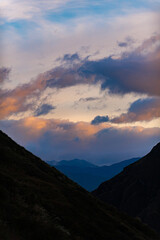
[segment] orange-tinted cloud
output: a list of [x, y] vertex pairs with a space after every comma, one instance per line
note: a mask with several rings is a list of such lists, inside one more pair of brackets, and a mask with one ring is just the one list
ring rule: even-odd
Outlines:
[[160, 118], [160, 98], [149, 98], [145, 99], [139, 99], [133, 103], [131, 105], [127, 113], [124, 113], [119, 116], [112, 119], [110, 121], [114, 123], [126, 123], [140, 121], [150, 121], [156, 118]]
[[0, 122], [0, 128], [6, 132], [18, 142], [26, 147], [34, 153], [46, 160], [57, 160], [79, 158], [89, 160], [97, 164], [104, 163], [112, 163], [112, 161], [118, 161], [127, 159], [133, 157], [138, 157], [142, 156], [148, 152], [154, 144], [156, 144], [160, 139], [160, 128], [127, 127], [117, 128], [119, 127], [111, 127], [111, 125], [102, 124], [97, 126], [83, 122], [75, 123], [67, 121], [63, 121], [54, 119], [49, 120], [30, 117], [18, 121], [8, 120]]
[[[89, 124], [90, 123], [82, 122], [73, 123], [66, 120], [52, 119], [47, 119], [32, 117], [28, 117], [18, 122], [22, 125], [20, 126], [23, 127], [26, 129], [28, 129], [27, 134], [30, 137], [35, 137], [39, 136], [45, 132], [46, 131], [48, 131], [58, 133], [64, 135], [67, 133], [67, 136], [69, 140], [74, 138], [77, 137], [84, 139], [92, 137], [98, 132], [104, 128], [104, 125], [102, 124], [98, 126], [94, 126]], [[106, 124], [105, 127], [107, 126]]]

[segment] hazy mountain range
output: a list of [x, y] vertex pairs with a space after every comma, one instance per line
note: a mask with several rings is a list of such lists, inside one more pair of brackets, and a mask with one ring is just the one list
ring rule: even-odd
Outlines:
[[78, 159], [74, 159], [69, 161], [67, 160], [63, 160], [59, 162], [53, 161], [46, 162], [50, 165], [55, 167], [60, 171], [87, 190], [91, 191], [95, 189], [103, 182], [111, 178], [122, 171], [124, 167], [125, 167], [134, 162], [138, 160], [140, 158], [133, 158], [128, 160], [127, 160], [108, 166], [98, 166], [91, 163], [87, 161]]
[[119, 212], [114, 208], [100, 201], [92, 195], [54, 168], [50, 166], [17, 144], [6, 135], [0, 131], [0, 219], [0, 239], [5, 240], [62, 240], [107, 240], [131, 240], [135, 239], [144, 240], [151, 240], [158, 239], [158, 236], [148, 227], [144, 225], [139, 221]]

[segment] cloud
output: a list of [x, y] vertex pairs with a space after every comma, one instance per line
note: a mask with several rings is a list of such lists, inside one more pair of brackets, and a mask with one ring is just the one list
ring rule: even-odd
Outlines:
[[[143, 93], [153, 96], [151, 95], [159, 96], [160, 94], [159, 87], [160, 89], [160, 83], [159, 79], [160, 75], [160, 36], [158, 35], [150, 38], [144, 41], [143, 44], [130, 53], [127, 52], [123, 53], [121, 58], [117, 59], [110, 57], [94, 61], [88, 60], [88, 58], [83, 59], [80, 63], [67, 67], [63, 65], [42, 74], [37, 77], [37, 82], [40, 81], [46, 82], [46, 87], [57, 88], [62, 88], [76, 85], [81, 84], [94, 84], [101, 83], [102, 90], [109, 89], [110, 93], [117, 94], [124, 94], [133, 92], [138, 93]], [[81, 59], [76, 53], [72, 55], [66, 55], [62, 58], [70, 60], [74, 59]]]
[[[81, 63], [73, 65], [74, 66], [68, 68], [62, 67], [57, 68], [44, 73], [41, 77], [45, 80], [48, 87], [54, 87], [61, 88], [74, 85], [81, 84], [95, 84], [100, 83], [102, 90], [109, 89], [110, 93], [115, 94], [124, 94], [133, 92], [157, 96], [160, 95], [159, 87], [160, 89], [160, 83], [159, 79], [160, 75], [160, 46], [160, 36], [158, 35], [150, 38], [144, 41], [143, 44], [130, 53], [126, 52], [123, 53], [121, 58], [117, 59], [110, 57], [94, 61], [88, 60], [88, 58], [81, 60]], [[73, 54], [66, 57], [72, 59]], [[80, 59], [76, 53], [75, 57]]]
[[36, 103], [36, 102], [39, 98], [43, 92], [46, 87], [46, 85], [44, 81], [39, 78], [38, 80], [34, 80], [30, 82], [27, 84], [20, 85], [15, 88], [12, 90], [10, 90], [4, 89], [0, 91], [0, 100], [1, 98], [0, 107], [0, 119], [3, 119], [11, 115], [11, 114], [15, 114], [20, 112], [24, 112], [30, 110], [32, 110]]
[[43, 86], [43, 84], [35, 82], [31, 82], [33, 83], [26, 84], [19, 86], [12, 90], [1, 90], [0, 93], [1, 102], [0, 103], [0, 119], [3, 119], [11, 115], [11, 114], [15, 114], [20, 112], [24, 112], [28, 110], [28, 109], [32, 109], [32, 108], [35, 103], [34, 101], [29, 103], [28, 100], [34, 97], [36, 99], [35, 100], [40, 96], [42, 88], [44, 89]]
[[48, 114], [49, 112], [55, 109], [56, 109], [56, 107], [49, 104], [44, 104], [42, 105], [38, 108], [36, 110], [34, 116], [39, 116]]
[[119, 42], [118, 45], [120, 47], [127, 47], [128, 45], [128, 43], [126, 42]]
[[160, 118], [160, 98], [147, 98], [145, 99], [139, 99], [131, 104], [130, 108], [129, 108], [127, 113], [124, 113], [119, 116], [120, 117], [116, 117], [110, 120], [110, 122], [115, 123], [126, 123], [140, 121], [150, 121], [156, 118]]
[[7, 79], [8, 79], [9, 74], [11, 70], [10, 68], [5, 67], [1, 67], [0, 70], [0, 84], [1, 84]]
[[[109, 0], [101, 1], [97, 3], [97, 1], [83, 0], [76, 2], [72, 0], [35, 0], [37, 1], [29, 0], [1, 0], [0, 5], [1, 10], [2, 14], [2, 17], [8, 20], [23, 19], [32, 19], [35, 15], [38, 16], [43, 16], [45, 12], [46, 13], [57, 13], [69, 10], [72, 14], [75, 9], [78, 16], [78, 13], [84, 14], [83, 12], [86, 10], [88, 14], [95, 14], [95, 9], [100, 10], [96, 12], [96, 15], [98, 15], [99, 11], [103, 14], [113, 9], [117, 11], [122, 11], [122, 9], [124, 13], [124, 5], [133, 8], [137, 7], [142, 8], [147, 8], [152, 6], [155, 5], [156, 1], [139, 1], [139, 5], [136, 1], [136, 4], [132, 3], [131, 2], [128, 6], [128, 1], [124, 0], [122, 2], [122, 7], [119, 6], [119, 2], [114, 0], [114, 4], [112, 3], [113, 1]], [[107, 3], [107, 8], [106, 6]], [[126, 6], [125, 9], [126, 11]], [[82, 9], [83, 11], [80, 10]]]
[[101, 82], [101, 87], [104, 91], [104, 89], [109, 89], [110, 93], [115, 94], [124, 94], [133, 92], [137, 93], [141, 93], [150, 95], [159, 96], [160, 94], [160, 83], [159, 79], [160, 75], [160, 46], [159, 48], [160, 40], [160, 36], [155, 36], [147, 40], [139, 47], [130, 53], [124, 53], [120, 59], [114, 59], [111, 57], [95, 61], [88, 61], [80, 67], [80, 73], [89, 78], [89, 77], [94, 76], [96, 82]]
[[[92, 138], [94, 134], [95, 134], [99, 131], [104, 127], [103, 125], [99, 126], [95, 126], [91, 125], [88, 123], [84, 122], [80, 122], [74, 123], [66, 120], [52, 119], [48, 119], [33, 117], [29, 117], [19, 120], [3, 120], [1, 121], [1, 125], [2, 129], [7, 130], [7, 128], [11, 130], [11, 135], [14, 131], [15, 136], [18, 136], [17, 140], [19, 141], [19, 140], [24, 144], [26, 144], [31, 139], [35, 141], [41, 136], [49, 131], [52, 134], [58, 139], [61, 138], [62, 141], [71, 141], [77, 137], [78, 137], [82, 140]], [[23, 134], [21, 135], [20, 136], [16, 129], [20, 129], [18, 130]]]
[[151, 97], [153, 98], [147, 98], [143, 99], [141, 98], [132, 103], [129, 108], [127, 112], [128, 113], [123, 113], [119, 116], [118, 117], [110, 118], [107, 116], [97, 116], [92, 120], [91, 124], [95, 124], [94, 125], [98, 124], [102, 122], [107, 122], [119, 124], [120, 123], [131, 123], [141, 121], [150, 121], [157, 118], [160, 118], [160, 98], [155, 98]]
[[[38, 75], [37, 78], [26, 84], [21, 85], [12, 90], [1, 90], [0, 95], [1, 100], [0, 105], [0, 119], [2, 119], [9, 116], [14, 113], [18, 113], [21, 112], [29, 110], [27, 109], [32, 109], [35, 104], [36, 104], [36, 100], [40, 97], [47, 88], [63, 88], [76, 85], [79, 84], [86, 84], [90, 83], [90, 79], [83, 77], [78, 74], [77, 69], [79, 65], [74, 65], [74, 66], [67, 68], [64, 66], [57, 67], [51, 70], [44, 73]], [[32, 99], [33, 100], [29, 103], [27, 102]]]
[[131, 37], [127, 37], [123, 42], [118, 42], [118, 46], [124, 48], [122, 47], [126, 47], [130, 46], [135, 42]]
[[79, 102], [86, 102], [95, 101], [101, 99], [98, 97], [89, 97], [85, 98], [81, 98], [80, 97]]
[[[50, 15], [52, 12], [53, 20], [46, 19], [45, 10], [47, 7], [48, 1], [28, 1], [23, 5], [24, 0], [2, 0], [7, 7], [8, 8], [14, 9], [15, 18], [16, 17], [27, 9], [26, 5], [31, 8], [32, 4], [37, 9], [41, 8], [42, 12], [40, 19], [38, 13], [33, 14], [33, 18], [26, 20], [14, 20], [8, 21], [0, 19], [4, 24], [1, 29], [2, 38], [0, 42], [0, 48], [2, 52], [1, 65], [4, 66], [12, 66], [13, 72], [10, 85], [6, 85], [9, 87], [23, 82], [27, 82], [32, 78], [39, 74], [48, 70], [53, 66], [59, 64], [54, 60], [66, 54], [72, 54], [80, 52], [82, 57], [88, 55], [92, 55], [92, 59], [102, 58], [114, 53], [120, 52], [125, 49], [116, 47], [118, 41], [125, 41], [126, 36], [136, 37], [136, 43], [134, 46], [141, 42], [153, 33], [159, 31], [159, 26], [156, 18], [157, 13], [153, 11], [144, 11], [146, 10], [136, 12], [130, 9], [126, 14], [120, 14], [118, 1], [117, 3], [118, 9], [117, 15], [113, 12], [107, 6], [106, 10], [112, 13], [103, 15], [98, 11], [98, 16], [95, 17], [95, 8], [92, 16], [88, 15], [88, 12], [85, 8], [85, 16], [80, 15], [72, 20], [68, 14], [68, 9], [64, 0], [64, 6], [62, 1], [57, 1], [62, 3], [61, 7], [55, 11], [49, 10]], [[12, 11], [3, 9], [1, 12], [1, 17], [3, 12], [5, 16], [11, 15]], [[88, 53], [86, 53], [80, 48], [83, 46], [88, 46]], [[73, 4], [79, 6], [79, 1], [72, 1]], [[52, 7], [56, 6], [56, 3], [50, 0]], [[56, 22], [53, 22], [57, 15], [60, 19]], [[64, 15], [69, 17], [69, 21], [63, 18]], [[101, 2], [106, 6], [105, 0]], [[21, 4], [24, 6], [19, 10]], [[23, 17], [28, 17], [26, 13]], [[74, 11], [72, 7], [71, 4], [71, 11]], [[93, 54], [97, 52], [97, 56]], [[22, 58], [22, 62], [18, 60]], [[83, 13], [83, 7], [81, 11]]]
[[55, 88], [63, 88], [80, 84], [87, 84], [91, 83], [91, 78], [88, 78], [84, 76], [81, 76], [78, 71], [79, 71], [79, 64], [76, 64], [69, 68], [68, 68], [61, 66], [53, 69], [42, 74], [37, 77], [37, 82], [39, 82], [39, 78], [40, 80], [46, 83], [46, 87]]
[[[52, 88], [59, 89], [73, 86], [83, 84], [83, 85], [87, 84], [92, 85], [100, 84], [102, 90], [108, 89], [110, 94], [117, 94], [121, 95], [134, 92], [137, 93], [146, 94], [152, 96], [160, 96], [160, 80], [159, 82], [160, 74], [160, 48], [159, 46], [160, 36], [158, 35], [148, 39], [140, 46], [130, 53], [126, 52], [122, 54], [121, 58], [117, 59], [110, 57], [98, 60], [90, 60], [87, 58], [82, 59], [79, 63], [71, 64], [63, 64], [50, 70], [40, 74], [32, 81], [26, 84], [21, 85], [12, 90], [2, 90], [0, 93], [1, 100], [0, 105], [0, 119], [7, 117], [11, 114], [25, 111], [34, 106], [38, 97], [40, 97], [47, 88]], [[64, 55], [63, 59], [69, 59], [69, 61], [73, 59], [81, 59], [77, 53], [70, 55]], [[34, 100], [29, 104], [28, 102], [32, 99]]]
[[107, 116], [96, 116], [91, 122], [92, 125], [97, 125], [101, 123], [108, 122], [109, 122], [109, 117]]
[[[9, 115], [14, 113], [23, 112], [30, 108], [30, 105], [25, 104], [24, 102], [20, 102], [20, 99], [22, 98], [11, 97], [8, 96], [3, 99], [2, 100], [0, 103], [0, 119], [4, 119], [4, 118], [9, 116]], [[23, 97], [22, 100], [24, 100]]]
[[29, 0], [1, 0], [0, 4], [1, 12], [1, 16], [9, 21], [20, 19], [31, 19], [36, 15], [42, 15], [44, 12], [49, 11], [57, 11], [57, 9], [66, 5], [66, 3], [70, 2], [70, 0], [54, 0], [54, 2], [50, 0], [35, 0], [37, 1]]
[[58, 58], [57, 61], [61, 61], [63, 64], [63, 62], [67, 63], [71, 63], [80, 62], [81, 58], [80, 60], [80, 57], [78, 53], [73, 53], [75, 54], [65, 54], [62, 58]]
[[16, 121], [10, 120], [0, 121], [0, 128], [29, 150], [46, 160], [55, 160], [79, 158], [85, 159], [98, 164], [102, 164], [112, 163], [115, 161], [119, 161], [138, 156], [142, 156], [148, 152], [160, 139], [160, 128], [127, 127], [117, 128], [118, 127], [113, 127], [109, 124], [92, 125], [84, 122], [75, 123], [62, 120], [64, 121], [53, 119], [48, 120], [32, 117]]

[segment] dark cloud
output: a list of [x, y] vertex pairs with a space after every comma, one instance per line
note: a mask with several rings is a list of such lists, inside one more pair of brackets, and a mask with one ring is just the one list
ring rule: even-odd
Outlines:
[[73, 63], [78, 61], [78, 63], [81, 59], [78, 53], [73, 53], [75, 54], [65, 54], [62, 58], [58, 58], [57, 61], [59, 61], [63, 63], [63, 62], [66, 63], [64, 62], [69, 63]]
[[110, 121], [114, 123], [126, 123], [140, 121], [150, 121], [156, 118], [160, 118], [160, 98], [148, 98], [146, 99], [139, 99], [131, 104], [130, 108], [129, 108], [127, 113], [122, 114], [118, 117], [111, 119]]
[[105, 59], [95, 62], [97, 61], [88, 62], [81, 67], [81, 72], [87, 77], [95, 76], [95, 82], [101, 82], [101, 87], [104, 91], [104, 89], [109, 89], [109, 92], [113, 94], [124, 94], [133, 92], [138, 93], [144, 93], [150, 95], [160, 95], [160, 83], [159, 79], [160, 73], [160, 67], [159, 69], [160, 60], [150, 61], [146, 61], [142, 59], [135, 59], [131, 57], [124, 58], [126, 59], [117, 60], [110, 58]]
[[0, 70], [0, 85], [2, 83], [7, 79], [8, 79], [9, 74], [11, 70], [10, 68], [5, 67], [1, 67]]
[[117, 43], [119, 47], [127, 47], [131, 45], [135, 42], [131, 37], [127, 37], [123, 42], [119, 42]]
[[80, 98], [79, 101], [82, 102], [87, 102], [99, 100], [101, 98], [95, 97], [90, 97], [86, 98]]
[[155, 51], [151, 53], [150, 50], [158, 44], [160, 40], [160, 36], [156, 36], [147, 40], [139, 47], [130, 53], [124, 53], [121, 59], [114, 59], [111, 57], [95, 61], [87, 61], [80, 67], [79, 72], [81, 75], [89, 78], [94, 76], [94, 84], [100, 81], [102, 89], [109, 89], [110, 93], [115, 94], [124, 94], [133, 92], [138, 93], [144, 93], [150, 95], [155, 95], [160, 96], [160, 80], [159, 82], [160, 74], [160, 47], [157, 47]]
[[92, 125], [97, 125], [101, 123], [108, 122], [109, 121], [109, 117], [107, 116], [96, 116], [91, 122]]
[[72, 54], [73, 55], [69, 54], [65, 54], [63, 58], [63, 61], [68, 61], [72, 62], [76, 60], [80, 60], [80, 58], [78, 54], [76, 53]]
[[56, 107], [49, 104], [44, 104], [40, 106], [35, 112], [35, 116], [39, 116], [48, 114], [49, 112], [55, 109], [56, 109]]
[[45, 87], [56, 88], [63, 88], [77, 85], [82, 84], [92, 84], [94, 80], [94, 77], [92, 76], [89, 77], [80, 72], [80, 67], [84, 64], [83, 60], [82, 62], [77, 64], [66, 66], [60, 66], [44, 73], [39, 75], [36, 80], [37, 83], [39, 83], [39, 80], [43, 82], [45, 85]]
[[127, 47], [128, 45], [128, 43], [126, 42], [118, 42], [118, 46], [121, 47]]

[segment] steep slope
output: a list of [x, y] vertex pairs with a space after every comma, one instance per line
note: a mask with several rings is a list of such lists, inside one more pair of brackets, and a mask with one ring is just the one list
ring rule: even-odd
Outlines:
[[48, 161], [47, 163], [52, 166], [53, 166], [74, 181], [84, 188], [89, 191], [93, 191], [95, 189], [103, 182], [111, 178], [121, 172], [125, 166], [127, 166], [132, 163], [138, 160], [140, 158], [134, 158], [127, 160], [108, 166], [97, 166], [90, 163], [84, 160], [73, 159], [73, 160], [68, 161], [64, 160], [59, 162], [55, 165], [55, 161]]
[[141, 217], [142, 221], [150, 225], [150, 226], [160, 232], [160, 143], [158, 143], [152, 150], [149, 154], [142, 158], [138, 161], [125, 168], [123, 172], [118, 175], [110, 180], [101, 184], [98, 189], [92, 193], [99, 198], [104, 201], [112, 204], [132, 216], [136, 216]]
[[102, 203], [87, 192], [55, 169], [50, 167], [38, 158], [14, 142], [4, 133], [0, 132], [0, 239], [5, 240], [59, 240], [63, 239], [87, 240], [107, 240], [121, 240], [127, 240], [131, 239], [148, 240], [158, 239], [158, 237], [147, 227], [142, 224], [138, 221], [118, 212], [114, 208]]

